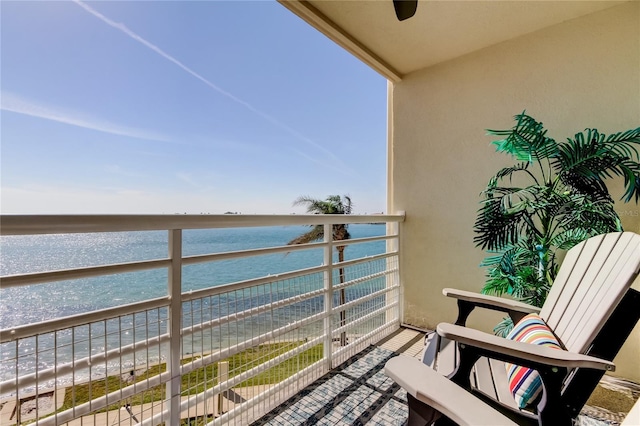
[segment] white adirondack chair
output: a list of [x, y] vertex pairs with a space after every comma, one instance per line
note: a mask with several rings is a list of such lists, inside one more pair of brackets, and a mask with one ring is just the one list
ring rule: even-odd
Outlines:
[[[435, 417], [443, 415], [448, 419], [461, 426], [477, 426], [481, 425], [502, 426], [513, 426], [518, 424], [483, 401], [430, 368], [424, 368], [423, 364], [417, 359], [409, 357], [400, 356], [389, 360], [384, 370], [406, 390], [408, 394], [422, 403], [437, 410]], [[638, 399], [620, 426], [640, 426], [640, 399]]]
[[[630, 287], [640, 271], [640, 235], [626, 232], [596, 236], [575, 246], [567, 254], [542, 309], [512, 300], [450, 289], [442, 290], [445, 295], [457, 299], [459, 310], [456, 324], [440, 323], [435, 332], [427, 336], [423, 362], [401, 358], [391, 359], [384, 371], [409, 392], [409, 426], [431, 424], [443, 412], [459, 424], [494, 424], [490, 422], [473, 421], [473, 413], [466, 419], [452, 417], [452, 411], [442, 411], [443, 403], [439, 391], [446, 398], [460, 398], [458, 390], [447, 394], [441, 380], [432, 380], [432, 369], [461, 387], [474, 393], [519, 424], [570, 425], [582, 408], [605, 371], [614, 371], [612, 361], [640, 317], [640, 293]], [[507, 312], [516, 322], [528, 313], [537, 312], [557, 337], [565, 351], [510, 340], [464, 327], [467, 317], [476, 306]], [[543, 384], [542, 396], [536, 407], [519, 409], [509, 389], [504, 361], [538, 370]], [[462, 410], [468, 403], [461, 400]]]

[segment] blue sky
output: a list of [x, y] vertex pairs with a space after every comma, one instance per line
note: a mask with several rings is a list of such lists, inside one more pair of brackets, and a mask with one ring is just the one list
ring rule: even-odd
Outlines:
[[274, 1], [115, 1], [107, 2], [1, 1], [1, 213], [221, 213], [232, 211], [253, 214], [304, 212], [300, 207], [292, 207], [293, 200], [301, 195], [323, 198], [331, 194], [348, 194], [353, 198], [355, 214], [385, 211], [386, 187], [386, 80]]

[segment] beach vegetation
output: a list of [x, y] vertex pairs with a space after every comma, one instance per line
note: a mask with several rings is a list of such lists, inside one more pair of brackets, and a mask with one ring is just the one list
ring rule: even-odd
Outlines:
[[[94, 380], [81, 384], [74, 385], [66, 389], [64, 402], [58, 412], [66, 410], [136, 383], [143, 382], [166, 371], [166, 363], [160, 363], [140, 372], [135, 374], [133, 382], [128, 374], [107, 376], [103, 379]], [[251, 386], [276, 384], [305, 368], [323, 359], [323, 344], [318, 344], [287, 360], [271, 367], [263, 372], [238, 384], [235, 388]], [[284, 342], [263, 344], [243, 351], [222, 361], [228, 363], [229, 379], [289, 351], [303, 344], [303, 340], [298, 342]], [[198, 394], [218, 384], [218, 362], [196, 369], [182, 376], [181, 391], [181, 396], [188, 396]], [[126, 404], [133, 406], [159, 401], [166, 399], [166, 388], [164, 384], [151, 388], [124, 401], [120, 400], [97, 412], [117, 410]], [[188, 357], [181, 360], [182, 365], [192, 362], [197, 357]]]
[[[352, 213], [352, 201], [349, 195], [330, 195], [325, 200], [317, 199], [307, 196], [302, 196], [296, 199], [293, 204], [295, 206], [302, 205], [306, 207], [307, 213], [316, 214], [323, 214], [327, 215], [338, 214], [348, 215]], [[304, 244], [319, 241], [324, 239], [324, 225], [310, 225], [311, 229], [288, 242], [287, 245]], [[332, 241], [343, 241], [351, 238], [348, 228], [348, 224], [334, 224], [332, 230]], [[344, 255], [345, 245], [336, 245], [339, 263], [344, 262]], [[345, 289], [341, 288], [339, 292], [339, 300], [338, 304], [342, 305], [346, 303], [346, 298]], [[345, 273], [344, 268], [339, 267], [339, 281], [342, 285], [345, 281]], [[340, 326], [346, 325], [346, 313], [344, 310], [340, 312]], [[340, 338], [340, 345], [344, 347], [347, 343], [346, 332], [342, 332]]]

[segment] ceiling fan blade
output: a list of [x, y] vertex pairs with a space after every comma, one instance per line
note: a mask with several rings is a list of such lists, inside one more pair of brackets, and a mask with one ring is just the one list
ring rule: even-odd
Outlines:
[[393, 0], [394, 7], [396, 15], [399, 21], [405, 20], [413, 16], [416, 12], [418, 0]]

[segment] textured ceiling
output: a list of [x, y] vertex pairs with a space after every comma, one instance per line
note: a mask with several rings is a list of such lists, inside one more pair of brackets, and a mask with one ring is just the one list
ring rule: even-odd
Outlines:
[[[553, 25], [623, 3], [622, 1], [587, 1], [511, 0], [499, 1], [419, 0], [417, 11], [413, 18], [400, 22], [396, 19], [392, 0], [301, 0], [280, 0], [282, 4], [289, 8], [320, 30], [351, 51], [350, 45], [340, 41], [345, 37], [385, 64], [397, 75], [401, 76], [426, 67]], [[303, 14], [319, 15], [323, 23], [319, 24]], [[307, 10], [300, 12], [300, 7], [291, 7], [291, 3], [297, 3]], [[344, 35], [336, 38], [336, 31]], [[355, 54], [366, 61], [361, 55]]]

